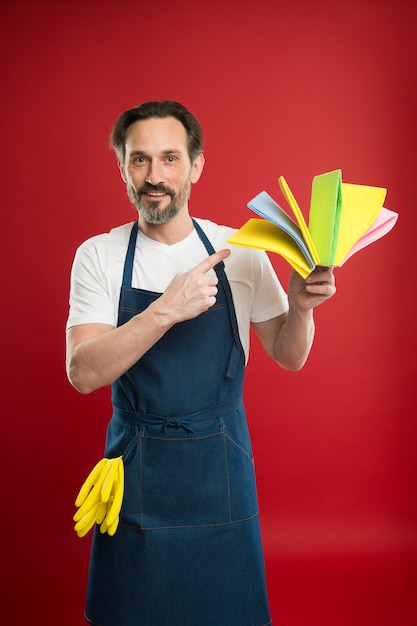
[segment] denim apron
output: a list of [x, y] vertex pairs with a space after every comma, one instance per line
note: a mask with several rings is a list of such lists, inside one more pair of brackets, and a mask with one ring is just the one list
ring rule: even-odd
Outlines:
[[[216, 304], [196, 318], [175, 325], [112, 386], [113, 415], [107, 430], [105, 457], [123, 456], [125, 471], [125, 492], [118, 529], [114, 536], [103, 535], [95, 528], [91, 554], [86, 609], [86, 621], [103, 626], [265, 626], [271, 624], [267, 598], [252, 452], [242, 399], [244, 368], [244, 354], [240, 340], [230, 286], [222, 263], [214, 268], [219, 279]], [[138, 225], [136, 221], [132, 229], [124, 269], [119, 308], [119, 326], [144, 309], [162, 294], [131, 288], [131, 283]], [[194, 221], [195, 228], [208, 253], [215, 252], [199, 224]]]

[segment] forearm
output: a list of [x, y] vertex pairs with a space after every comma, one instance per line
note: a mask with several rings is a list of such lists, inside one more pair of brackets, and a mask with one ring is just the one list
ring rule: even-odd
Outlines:
[[283, 367], [294, 371], [302, 368], [309, 355], [313, 343], [315, 328], [313, 313], [315, 307], [332, 297], [336, 291], [334, 277], [332, 268], [326, 267], [317, 267], [304, 281], [294, 270], [291, 274], [289, 281], [289, 291], [288, 295], [289, 305], [288, 315], [274, 337], [272, 352], [272, 357]]
[[166, 316], [162, 315], [158, 308], [151, 305], [147, 310], [131, 318], [128, 322], [117, 328], [110, 327], [89, 333], [89, 326], [70, 329], [67, 351], [67, 374], [72, 385], [82, 393], [88, 393], [112, 383], [123, 374], [147, 352], [165, 333], [169, 327]]
[[290, 306], [287, 318], [285, 320], [275, 338], [272, 349], [272, 358], [285, 369], [295, 371], [301, 369], [307, 360], [312, 346], [315, 332], [315, 327], [313, 314], [313, 310], [300, 310], [290, 302]]

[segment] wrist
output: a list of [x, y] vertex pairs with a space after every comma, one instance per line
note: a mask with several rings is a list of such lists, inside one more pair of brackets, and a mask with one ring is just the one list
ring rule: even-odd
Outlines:
[[171, 328], [176, 322], [172, 311], [164, 305], [163, 297], [159, 297], [153, 302], [149, 306], [146, 310], [139, 314], [139, 315], [147, 318], [150, 324], [154, 326], [156, 330], [161, 336]]
[[288, 298], [289, 307], [288, 314], [290, 316], [305, 322], [312, 321], [313, 319], [313, 313], [314, 309], [310, 307], [301, 306], [296, 297], [289, 295]]

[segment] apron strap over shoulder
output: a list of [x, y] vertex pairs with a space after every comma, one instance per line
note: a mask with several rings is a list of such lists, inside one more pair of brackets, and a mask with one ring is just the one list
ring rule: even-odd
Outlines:
[[132, 283], [133, 267], [136, 244], [138, 229], [138, 221], [136, 221], [133, 226], [130, 235], [129, 242], [126, 255], [125, 260], [122, 283], [122, 288], [130, 288]]
[[[226, 374], [227, 378], [232, 378], [235, 376], [239, 361], [240, 354], [244, 353], [240, 338], [231, 288], [224, 269], [225, 265], [222, 261], [214, 267], [214, 268], [223, 288], [227, 301], [230, 321], [235, 341], [234, 345], [232, 349]], [[193, 223], [196, 230], [206, 249], [209, 254], [214, 254], [215, 250], [204, 232], [195, 219], [193, 219]]]

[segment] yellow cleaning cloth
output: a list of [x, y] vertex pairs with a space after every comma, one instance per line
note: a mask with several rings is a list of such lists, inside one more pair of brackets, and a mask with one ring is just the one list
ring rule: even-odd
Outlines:
[[357, 241], [361, 238], [374, 222], [381, 210], [386, 196], [387, 190], [383, 188], [343, 183], [342, 184], [342, 208], [340, 220], [339, 234], [334, 261], [334, 266], [339, 266]]
[[314, 262], [310, 265], [299, 248], [291, 237], [277, 226], [267, 220], [252, 218], [227, 240], [230, 244], [246, 247], [250, 247], [268, 251], [279, 254], [289, 262], [292, 267], [304, 278], [309, 275], [314, 268]]

